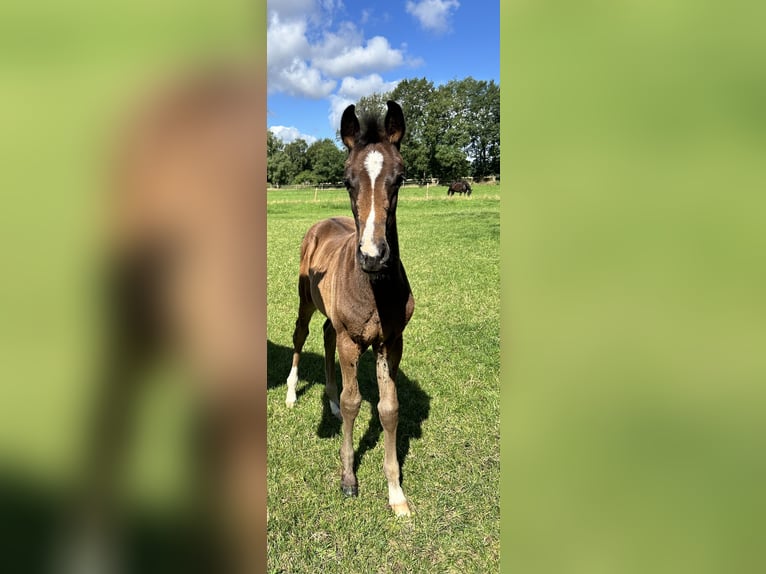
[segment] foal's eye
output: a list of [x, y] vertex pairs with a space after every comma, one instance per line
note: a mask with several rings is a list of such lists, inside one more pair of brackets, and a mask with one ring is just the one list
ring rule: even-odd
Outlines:
[[345, 178], [344, 183], [345, 186], [347, 190], [350, 190], [352, 186], [350, 178]]

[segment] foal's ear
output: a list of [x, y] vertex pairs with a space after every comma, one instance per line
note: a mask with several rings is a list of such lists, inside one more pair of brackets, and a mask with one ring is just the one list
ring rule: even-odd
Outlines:
[[398, 149], [405, 131], [405, 124], [403, 112], [400, 106], [393, 99], [386, 102], [388, 110], [384, 120], [386, 135], [390, 143], [394, 144]]
[[340, 129], [341, 138], [343, 142], [350, 151], [353, 147], [360, 129], [360, 124], [355, 112], [355, 105], [352, 104], [347, 107], [342, 115]]

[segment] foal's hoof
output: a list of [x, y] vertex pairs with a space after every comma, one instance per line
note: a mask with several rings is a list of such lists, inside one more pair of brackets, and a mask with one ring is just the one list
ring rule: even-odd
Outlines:
[[407, 517], [411, 516], [411, 512], [407, 503], [408, 502], [403, 502], [396, 504], [392, 505], [391, 507], [396, 517]]
[[358, 497], [358, 485], [352, 485], [348, 486], [344, 485], [341, 485], [341, 489], [344, 495], [348, 497]]

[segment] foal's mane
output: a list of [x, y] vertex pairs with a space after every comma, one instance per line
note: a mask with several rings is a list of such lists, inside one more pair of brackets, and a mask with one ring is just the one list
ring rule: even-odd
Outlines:
[[356, 138], [355, 145], [363, 147], [367, 145], [386, 141], [384, 128], [378, 115], [373, 112], [366, 111], [360, 119], [360, 131]]

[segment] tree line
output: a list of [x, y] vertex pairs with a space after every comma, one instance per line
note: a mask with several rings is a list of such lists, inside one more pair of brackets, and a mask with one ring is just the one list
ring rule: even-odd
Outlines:
[[273, 185], [280, 186], [288, 184], [308, 184], [315, 185], [323, 183], [334, 184], [343, 180], [344, 164], [346, 155], [331, 139], [327, 138], [308, 144], [305, 140], [301, 139], [285, 144], [271, 132], [267, 130], [267, 181]]
[[[482, 81], [469, 77], [436, 86], [426, 78], [404, 79], [391, 92], [363, 97], [357, 103], [357, 113], [384, 114], [386, 107], [385, 102], [390, 99], [397, 101], [402, 107], [406, 120], [406, 132], [401, 151], [406, 166], [408, 178], [423, 181], [435, 178], [446, 183], [469, 175], [476, 179], [500, 174], [500, 90], [494, 80]], [[267, 132], [267, 180], [274, 185], [335, 183], [342, 181], [345, 152], [339, 148], [340, 136], [336, 132], [336, 141], [326, 138], [310, 144], [301, 139], [285, 144], [270, 132]]]

